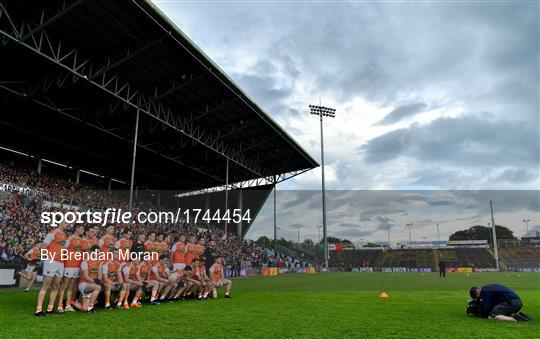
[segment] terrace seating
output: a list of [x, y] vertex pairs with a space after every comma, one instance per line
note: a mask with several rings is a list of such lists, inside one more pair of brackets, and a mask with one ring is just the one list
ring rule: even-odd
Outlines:
[[503, 260], [509, 268], [540, 268], [540, 248], [530, 247], [523, 247], [519, 248], [503, 248], [499, 249], [499, 253], [501, 260]]

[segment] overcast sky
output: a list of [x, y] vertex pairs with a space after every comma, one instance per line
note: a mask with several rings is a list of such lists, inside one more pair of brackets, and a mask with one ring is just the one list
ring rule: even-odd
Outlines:
[[[540, 190], [539, 169], [540, 146], [539, 133], [539, 6], [538, 2], [336, 2], [214, 2], [153, 1], [170, 18], [316, 159], [320, 159], [318, 120], [308, 113], [308, 105], [319, 103], [337, 108], [336, 118], [325, 123], [327, 186], [331, 189], [403, 190], [448, 189], [473, 189]], [[320, 168], [282, 184], [279, 189], [320, 189]], [[384, 231], [368, 228], [358, 221], [346, 222], [351, 237], [385, 238]], [[307, 236], [317, 235], [311, 222], [302, 227], [283, 224], [283, 234], [293, 236], [297, 228], [304, 229]], [[268, 221], [261, 218], [249, 235], [268, 234]], [[405, 228], [396, 228], [397, 238], [406, 237]], [[372, 220], [391, 218], [381, 213], [372, 216]], [[394, 220], [396, 227], [404, 221]], [[335, 224], [334, 233], [340, 233]]]

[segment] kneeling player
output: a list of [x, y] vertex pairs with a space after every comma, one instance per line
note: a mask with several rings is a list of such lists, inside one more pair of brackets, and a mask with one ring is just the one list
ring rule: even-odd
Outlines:
[[[101, 261], [97, 260], [86, 260], [81, 263], [80, 279], [78, 287], [83, 299], [82, 310], [88, 313], [95, 313], [94, 306], [95, 302], [101, 290], [100, 279], [101, 274], [100, 271]], [[96, 244], [90, 248], [90, 253], [98, 253], [100, 248]]]
[[222, 262], [222, 258], [218, 257], [215, 264], [210, 267], [209, 272], [215, 287], [213, 290], [213, 297], [217, 299], [217, 292], [216, 288], [226, 285], [226, 289], [225, 298], [230, 298], [230, 292], [232, 285], [232, 281], [225, 278], [223, 268]]

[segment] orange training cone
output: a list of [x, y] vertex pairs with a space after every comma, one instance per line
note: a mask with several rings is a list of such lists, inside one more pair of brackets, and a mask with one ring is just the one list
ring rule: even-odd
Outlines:
[[382, 291], [379, 297], [383, 300], [385, 300], [389, 297], [387, 293], [383, 291], [383, 293]]

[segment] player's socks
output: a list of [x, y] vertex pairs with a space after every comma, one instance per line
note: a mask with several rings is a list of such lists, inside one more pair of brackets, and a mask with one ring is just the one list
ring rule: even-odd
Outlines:
[[122, 290], [120, 293], [118, 300], [118, 301], [117, 305], [120, 306], [121, 306], [123, 301], [124, 301], [125, 296], [125, 292]]
[[55, 306], [49, 304], [47, 307], [47, 312], [52, 312], [53, 311], [53, 307]]

